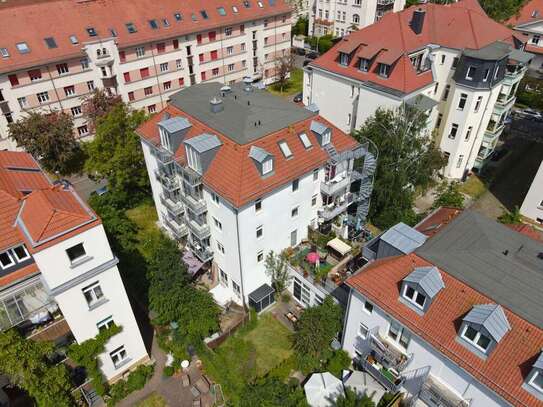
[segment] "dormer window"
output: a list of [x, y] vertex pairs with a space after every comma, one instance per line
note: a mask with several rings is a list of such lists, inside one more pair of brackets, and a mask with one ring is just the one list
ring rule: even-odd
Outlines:
[[160, 127], [159, 126], [159, 130], [160, 136], [161, 146], [169, 151], [171, 151], [171, 147], [169, 134], [168, 133], [164, 128]]
[[97, 36], [97, 33], [94, 27], [90, 27], [86, 28], [86, 30], [89, 36], [92, 37]]
[[322, 138], [322, 145], [324, 146], [330, 143], [331, 141], [331, 132], [328, 128], [327, 131], [323, 133]]
[[350, 61], [349, 55], [346, 53], [341, 52], [339, 55], [340, 57], [340, 64], [344, 66], [348, 66]]
[[265, 175], [272, 172], [273, 170], [273, 160], [270, 158], [263, 162], [262, 167], [262, 174]]
[[379, 73], [378, 71], [379, 76], [386, 78], [388, 78], [390, 73], [390, 65], [389, 65], [381, 63], [379, 65]]
[[426, 296], [419, 292], [409, 285], [405, 285], [404, 288], [403, 297], [409, 301], [413, 304], [421, 309], [423, 309], [426, 301]]
[[249, 152], [249, 156], [254, 162], [261, 176], [264, 176], [272, 173], [274, 169], [274, 156], [267, 151], [260, 147], [252, 146]]
[[129, 22], [131, 23], [126, 23], [126, 26], [128, 33], [132, 34], [137, 32], [136, 26], [133, 23]]
[[541, 352], [532, 367], [532, 369], [526, 378], [525, 383], [523, 387], [538, 398], [543, 401], [543, 352]]
[[477, 69], [473, 66], [469, 66], [466, 75], [466, 79], [469, 80], [473, 80]]
[[153, 19], [154, 20], [149, 20], [149, 24], [152, 29], [158, 29], [159, 27], [157, 21]]
[[368, 72], [369, 70], [370, 62], [368, 59], [364, 58], [360, 58], [359, 69], [360, 70], [364, 72]]
[[533, 374], [531, 378], [528, 383], [531, 386], [541, 393], [543, 394], [543, 371], [539, 370], [536, 370]]
[[9, 52], [7, 48], [0, 48], [0, 55], [4, 58], [10, 57], [9, 56]]
[[435, 266], [429, 266], [427, 267], [417, 267], [408, 275], [402, 280], [401, 301], [405, 304], [413, 308], [420, 313], [420, 311], [425, 312], [428, 308], [435, 297], [445, 286], [439, 271]]
[[15, 262], [12, 256], [9, 251], [5, 251], [7, 252], [0, 253], [0, 268], [2, 269], [6, 269], [14, 265], [16, 263]]
[[201, 167], [201, 163], [200, 156], [196, 150], [195, 150], [191, 147], [187, 145], [186, 147], [186, 151], [188, 166], [195, 171], [201, 174], [202, 169]]
[[474, 328], [470, 325], [466, 325], [461, 335], [464, 339], [472, 343], [476, 347], [484, 352], [486, 352], [492, 340]]

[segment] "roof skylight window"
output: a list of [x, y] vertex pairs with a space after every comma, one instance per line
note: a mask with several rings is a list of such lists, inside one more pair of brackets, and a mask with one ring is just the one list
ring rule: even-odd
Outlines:
[[152, 29], [158, 29], [159, 27], [157, 21], [153, 19], [154, 20], [149, 20], [149, 24]]
[[9, 57], [9, 53], [7, 48], [0, 48], [0, 55], [4, 58]]
[[208, 15], [206, 11], [207, 10], [201, 10], [200, 13], [203, 19], [208, 19]]
[[92, 37], [97, 36], [97, 32], [94, 27], [90, 27], [86, 28], [86, 30], [89, 36]]
[[181, 13], [176, 13], [175, 12], [174, 17], [176, 21], [180, 21], [182, 20], [182, 16]]
[[257, 1], [258, 6], [261, 8], [263, 8], [263, 3], [261, 1]]
[[71, 35], [69, 38], [71, 43], [74, 45], [78, 44], [79, 43], [78, 39], [75, 35]]
[[46, 44], [49, 49], [57, 48], [57, 44], [54, 38], [52, 37], [48, 37], [44, 39], [44, 40]]
[[137, 31], [136, 27], [133, 23], [129, 22], [131, 23], [126, 23], [126, 27], [128, 32], [131, 33], [136, 33]]
[[163, 20], [162, 18], [162, 23], [164, 27], [169, 27], [170, 25], [169, 20], [165, 18]]
[[219, 14], [219, 15], [224, 16], [226, 16], [226, 11], [224, 7], [218, 7], [217, 10]]
[[300, 139], [304, 147], [304, 148], [308, 149], [312, 147], [312, 144], [308, 137], [306, 133], [301, 133], [299, 136]]
[[281, 141], [280, 143], [279, 141], [279, 146], [283, 154], [287, 159], [291, 157], [292, 157], [292, 153], [286, 141]]
[[232, 9], [234, 13], [238, 13], [239, 11], [240, 10], [236, 7], [238, 6], [232, 6]]
[[27, 43], [25, 42], [20, 42], [22, 43], [17, 43], [16, 46], [18, 50], [21, 54], [25, 54], [30, 52], [30, 48], [29, 48]]
[[112, 37], [117, 37], [118, 35], [117, 31], [113, 28], [110, 28], [109, 30]]
[[243, 3], [244, 7], [246, 8], [250, 8], [250, 2], [248, 0], [244, 0]]

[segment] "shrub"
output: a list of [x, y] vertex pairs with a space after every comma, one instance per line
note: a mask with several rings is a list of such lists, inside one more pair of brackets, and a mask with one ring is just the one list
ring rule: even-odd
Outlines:
[[342, 371], [348, 369], [351, 364], [351, 359], [348, 353], [343, 350], [339, 350], [334, 352], [327, 362], [327, 370], [334, 375], [339, 378], [341, 378]]
[[119, 380], [109, 388], [109, 397], [107, 400], [107, 405], [111, 407], [126, 397], [131, 393], [144, 387], [147, 382], [152, 376], [154, 372], [154, 366], [150, 365], [140, 365], [137, 369], [130, 373], [127, 380]]
[[165, 366], [163, 370], [163, 375], [167, 377], [171, 377], [175, 372], [175, 370], [173, 366]]
[[293, 355], [283, 361], [277, 366], [270, 371], [267, 376], [279, 379], [280, 380], [285, 381], [289, 376], [291, 371], [295, 370], [297, 367], [297, 363], [295, 355]]
[[286, 291], [281, 294], [281, 301], [285, 303], [287, 303], [289, 302], [291, 298], [290, 294]]

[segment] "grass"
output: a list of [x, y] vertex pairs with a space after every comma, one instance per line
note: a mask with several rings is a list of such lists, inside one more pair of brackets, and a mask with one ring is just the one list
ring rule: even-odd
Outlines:
[[303, 70], [299, 68], [296, 68], [291, 71], [289, 79], [287, 83], [283, 88], [282, 93], [279, 84], [274, 84], [268, 87], [268, 90], [273, 94], [281, 96], [288, 96], [297, 94], [302, 92], [303, 86]]
[[478, 199], [481, 195], [487, 191], [487, 187], [483, 181], [476, 175], [472, 175], [469, 179], [460, 186], [459, 190], [463, 193], [468, 195], [474, 199]]
[[168, 407], [168, 406], [165, 399], [160, 395], [155, 392], [153, 392], [150, 396], [136, 404], [136, 407]]
[[149, 258], [153, 246], [151, 243], [160, 236], [160, 232], [156, 224], [158, 218], [157, 217], [156, 209], [152, 203], [144, 203], [134, 208], [127, 210], [126, 214], [128, 218], [134, 222], [138, 228], [137, 236], [138, 242], [137, 246], [138, 250], [145, 258]]

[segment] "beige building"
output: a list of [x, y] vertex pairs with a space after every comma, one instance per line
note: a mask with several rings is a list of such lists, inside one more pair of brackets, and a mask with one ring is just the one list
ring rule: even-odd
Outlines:
[[247, 77], [267, 83], [273, 82], [276, 57], [285, 54], [290, 49], [291, 7], [285, 0], [257, 0], [189, 2], [161, 1], [160, 6], [149, 0], [125, 1], [79, 1], [67, 0], [14, 3], [9, 0], [0, 6], [0, 104], [0, 149], [15, 149], [15, 143], [8, 138], [8, 124], [20, 118], [28, 111], [62, 110], [74, 117], [74, 126], [78, 137], [88, 137], [90, 130], [82, 113], [81, 103], [95, 88], [101, 88], [119, 96], [134, 107], [153, 113], [165, 107], [171, 94], [196, 83], [217, 81], [228, 85]]

